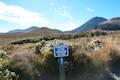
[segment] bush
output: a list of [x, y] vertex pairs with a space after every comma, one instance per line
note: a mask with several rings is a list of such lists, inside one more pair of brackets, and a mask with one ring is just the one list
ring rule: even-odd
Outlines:
[[8, 66], [9, 61], [7, 55], [5, 54], [7, 53], [2, 50], [0, 50], [0, 69], [5, 67]]
[[0, 51], [0, 80], [13, 80], [13, 76], [14, 78], [16, 76], [15, 72], [12, 72], [9, 70], [7, 68], [9, 64], [9, 62], [6, 52], [5, 52], [1, 50]]
[[98, 36], [103, 35], [104, 36], [108, 34], [107, 32], [99, 30], [95, 31], [94, 31], [89, 34], [93, 37], [94, 36]]
[[81, 32], [76, 34], [72, 37], [75, 39], [75, 38], [84, 37], [88, 37], [89, 35], [89, 33], [87, 32]]
[[32, 43], [36, 43], [42, 40], [41, 38], [39, 39], [40, 38], [31, 39], [33, 38], [29, 39], [17, 40], [10, 43], [11, 44], [21, 44]]
[[108, 34], [107, 32], [99, 30], [94, 30], [96, 31], [85, 32], [81, 32], [73, 35], [74, 40], [75, 38], [84, 37], [90, 37], [99, 36], [103, 35], [104, 36]]

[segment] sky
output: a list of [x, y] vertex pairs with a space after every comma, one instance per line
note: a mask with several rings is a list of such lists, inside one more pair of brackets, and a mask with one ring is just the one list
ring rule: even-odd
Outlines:
[[53, 29], [58, 29], [63, 31], [72, 30], [78, 27], [83, 24], [90, 19], [97, 16], [102, 17], [109, 19], [115, 17], [120, 17], [120, 9], [119, 11], [120, 5], [120, 0], [0, 0], [0, 32], [8, 32], [9, 30], [20, 29], [25, 29], [32, 26], [45, 27], [47, 27]]

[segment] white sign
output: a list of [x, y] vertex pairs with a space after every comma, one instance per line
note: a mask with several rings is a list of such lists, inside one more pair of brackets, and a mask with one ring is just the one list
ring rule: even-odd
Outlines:
[[63, 45], [62, 44], [58, 45], [55, 45], [54, 48], [54, 56], [57, 57], [65, 57], [69, 56], [69, 50], [67, 45]]

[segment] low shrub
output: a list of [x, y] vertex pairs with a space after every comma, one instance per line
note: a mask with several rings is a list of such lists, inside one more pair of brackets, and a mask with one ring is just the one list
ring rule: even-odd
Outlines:
[[107, 32], [99, 30], [97, 30], [92, 32], [91, 31], [90, 36], [94, 37], [92, 36], [102, 36], [100, 35], [104, 36], [108, 34]]
[[2, 50], [0, 50], [0, 80], [14, 80], [12, 79], [16, 77], [16, 76], [15, 72], [13, 72], [9, 70], [8, 71], [9, 62], [6, 52], [5, 52]]

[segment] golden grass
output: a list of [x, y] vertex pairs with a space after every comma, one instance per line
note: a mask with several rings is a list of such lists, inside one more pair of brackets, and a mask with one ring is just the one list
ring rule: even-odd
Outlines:
[[[118, 50], [120, 49], [118, 48], [120, 48], [118, 44], [118, 40], [114, 39], [112, 38], [114, 37], [106, 37], [102, 40], [104, 40], [104, 46], [101, 47], [100, 50], [93, 52], [94, 53], [88, 56], [91, 58], [91, 59], [94, 65], [100, 68], [103, 68], [107, 66], [108, 65], [108, 61], [110, 61], [112, 57], [111, 56], [111, 52], [113, 55], [120, 54]], [[117, 52], [112, 52], [113, 50]]]

